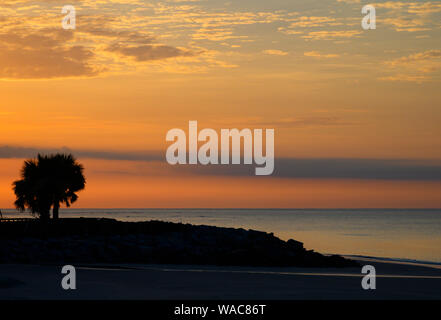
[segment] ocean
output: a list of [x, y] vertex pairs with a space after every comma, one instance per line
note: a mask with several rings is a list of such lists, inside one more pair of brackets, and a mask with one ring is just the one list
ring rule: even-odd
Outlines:
[[[175, 222], [259, 230], [271, 233], [284, 240], [293, 239], [303, 242], [305, 247], [321, 253], [331, 254], [354, 255], [414, 261], [433, 262], [441, 262], [441, 209], [61, 209], [59, 217], [97, 217], [112, 218], [124, 221], [158, 220]], [[9, 209], [3, 209], [3, 217], [29, 217], [30, 213], [22, 213]]]

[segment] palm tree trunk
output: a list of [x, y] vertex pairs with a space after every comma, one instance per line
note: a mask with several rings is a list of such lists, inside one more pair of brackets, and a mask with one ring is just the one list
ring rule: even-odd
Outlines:
[[53, 219], [58, 219], [59, 217], [59, 209], [60, 205], [59, 202], [56, 201], [54, 204], [53, 209]]
[[39, 212], [40, 218], [41, 221], [46, 222], [48, 221], [50, 217], [50, 212], [49, 210], [50, 209]]

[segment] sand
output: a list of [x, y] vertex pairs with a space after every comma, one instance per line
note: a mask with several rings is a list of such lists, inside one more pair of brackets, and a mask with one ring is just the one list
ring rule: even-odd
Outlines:
[[397, 262], [387, 262], [368, 259], [359, 260], [362, 264], [374, 265], [377, 273], [376, 290], [363, 290], [361, 286], [361, 270], [357, 268], [333, 269], [301, 268], [273, 268], [161, 265], [90, 265], [76, 266], [77, 289], [65, 291], [61, 287], [61, 266], [47, 265], [18, 265], [6, 264], [0, 265], [0, 299], [176, 299], [281, 299], [285, 300], [300, 299], [441, 299], [441, 269], [439, 265], [420, 265]]

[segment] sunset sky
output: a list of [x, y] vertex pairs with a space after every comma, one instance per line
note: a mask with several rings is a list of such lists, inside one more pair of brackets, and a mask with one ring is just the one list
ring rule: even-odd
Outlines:
[[[333, 207], [441, 207], [441, 1], [285, 0], [240, 0], [235, 1], [195, 0], [144, 1], [140, 0], [2, 0], [0, 6], [0, 208], [12, 208], [14, 199], [11, 184], [18, 176], [23, 160], [40, 152], [68, 151], [73, 153], [85, 167], [87, 185], [74, 207], [227, 207]], [[165, 162], [166, 132], [173, 128], [187, 129], [189, 120], [197, 120], [200, 128], [264, 128], [275, 128], [275, 173], [268, 177], [256, 176], [242, 166], [230, 167], [171, 166]], [[67, 4], [75, 5], [77, 15], [75, 31], [61, 29], [62, 7]], [[376, 30], [363, 30], [361, 8], [366, 4], [373, 4], [377, 14]]]

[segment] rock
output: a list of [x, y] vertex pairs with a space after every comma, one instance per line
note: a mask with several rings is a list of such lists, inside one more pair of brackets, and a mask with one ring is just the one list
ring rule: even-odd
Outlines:
[[287, 242], [287, 243], [292, 249], [297, 250], [303, 250], [304, 248], [303, 243], [299, 241], [297, 241], [293, 239], [289, 239]]
[[348, 267], [358, 265], [357, 263], [339, 256], [325, 256], [310, 250], [305, 250], [302, 242], [291, 239], [285, 242], [271, 234], [260, 231], [184, 224], [154, 221], [138, 222], [124, 222], [108, 219], [61, 219], [54, 224], [50, 223], [44, 228], [38, 223], [28, 225], [26, 230], [18, 223], [10, 223], [0, 228], [0, 239], [4, 245], [0, 249], [0, 262], [22, 262], [33, 263], [56, 262], [62, 263], [67, 261], [84, 262], [170, 263], [264, 266], [301, 266], [324, 267]]

